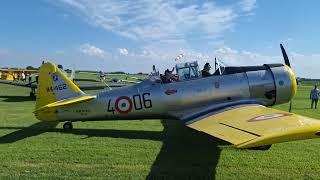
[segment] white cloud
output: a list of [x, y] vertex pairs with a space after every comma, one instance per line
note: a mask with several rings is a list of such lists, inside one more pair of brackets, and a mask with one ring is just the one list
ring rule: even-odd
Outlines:
[[177, 41], [187, 39], [190, 34], [196, 34], [197, 38], [202, 39], [213, 38], [217, 37], [226, 31], [231, 29], [236, 19], [241, 12], [245, 11], [246, 13], [254, 9], [255, 5], [255, 1], [251, 0], [242, 0], [239, 6], [223, 5], [218, 5], [214, 2], [182, 1], [163, 1], [159, 0], [149, 1], [145, 0], [127, 1], [110, 0], [106, 1], [67, 0], [59, 0], [63, 3], [76, 10], [83, 16], [85, 20], [91, 24], [113, 32], [125, 37], [132, 39], [149, 42], [161, 40]]
[[99, 48], [94, 46], [87, 43], [83, 44], [82, 44], [79, 49], [80, 49], [80, 52], [89, 56], [92, 56], [101, 58], [105, 57], [105, 53], [106, 53], [105, 51]]
[[[232, 66], [249, 66], [266, 64], [271, 63], [279, 63], [283, 64], [284, 62], [281, 52], [279, 47], [279, 55], [273, 56], [265, 55], [258, 53], [245, 50], [237, 50], [227, 47], [221, 47], [223, 48], [218, 48], [212, 56], [216, 56], [220, 60], [221, 60], [226, 64]], [[294, 52], [287, 52], [290, 60], [291, 66], [296, 76], [300, 77], [315, 78], [319, 78], [320, 74], [318, 68], [319, 64], [319, 60], [320, 54], [306, 54]]]
[[255, 9], [256, 5], [256, 0], [242, 0], [239, 2], [241, 9], [245, 12], [249, 12]]
[[128, 55], [129, 53], [127, 49], [125, 48], [118, 48], [119, 53], [123, 55]]
[[292, 38], [288, 37], [288, 38], [280, 40], [281, 41], [277, 43], [279, 44], [280, 43], [285, 44], [290, 43], [288, 42], [295, 40]]

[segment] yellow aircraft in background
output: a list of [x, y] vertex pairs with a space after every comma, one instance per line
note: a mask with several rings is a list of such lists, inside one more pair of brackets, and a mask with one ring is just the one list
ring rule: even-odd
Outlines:
[[[31, 98], [32, 97], [36, 96], [37, 82], [39, 70], [17, 69], [0, 69], [0, 84], [7, 84], [11, 85], [16, 86], [26, 87], [31, 89], [30, 94]], [[108, 88], [109, 89], [121, 87], [128, 85], [124, 83], [131, 83], [133, 82], [123, 81], [123, 83], [108, 83], [108, 84], [104, 81], [102, 82], [102, 80], [100, 84], [83, 84], [83, 83], [78, 87], [82, 90], [95, 90]], [[86, 81], [89, 79], [79, 79], [75, 78], [75, 70], [71, 70], [71, 74], [69, 76], [68, 73], [63, 70], [63, 66], [58, 64], [58, 68], [63, 72], [65, 76], [67, 76], [74, 82], [82, 81]], [[31, 74], [35, 74], [33, 79], [32, 77], [31, 79]], [[28, 78], [27, 80], [27, 76], [28, 74]], [[95, 81], [98, 82], [100, 81]]]
[[26, 76], [32, 74], [36, 74], [40, 71], [38, 70], [21, 69], [0, 69], [0, 79], [11, 81], [16, 80], [21, 80], [25, 81]]

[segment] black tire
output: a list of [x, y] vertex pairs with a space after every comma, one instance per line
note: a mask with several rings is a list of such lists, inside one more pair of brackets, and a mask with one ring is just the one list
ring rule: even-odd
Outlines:
[[272, 145], [263, 145], [265, 146], [261, 146], [249, 148], [249, 149], [256, 150], [269, 150], [270, 149]]
[[63, 129], [66, 130], [72, 130], [73, 128], [73, 126], [71, 122], [66, 122], [65, 124], [64, 122]]

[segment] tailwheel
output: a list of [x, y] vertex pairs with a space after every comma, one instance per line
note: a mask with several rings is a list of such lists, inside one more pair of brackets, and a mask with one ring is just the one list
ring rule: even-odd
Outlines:
[[256, 150], [269, 150], [270, 149], [272, 145], [265, 145], [263, 146], [253, 147], [249, 149]]
[[73, 128], [72, 122], [68, 121], [69, 122], [65, 122], [63, 126], [63, 129], [67, 131], [68, 130], [72, 130]]

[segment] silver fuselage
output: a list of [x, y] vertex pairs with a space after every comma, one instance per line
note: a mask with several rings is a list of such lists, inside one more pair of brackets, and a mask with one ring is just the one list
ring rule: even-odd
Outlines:
[[187, 113], [193, 109], [204, 109], [209, 106], [220, 106], [226, 104], [255, 102], [267, 106], [288, 102], [294, 94], [292, 90], [293, 80], [286, 66], [281, 65], [273, 66], [263, 65], [265, 66], [246, 67], [239, 70], [239, 67], [233, 72], [223, 75], [219, 75], [165, 84], [156, 81], [146, 80], [140, 83], [96, 94], [96, 99], [66, 107], [59, 108], [57, 113], [59, 121], [76, 121], [99, 120], [132, 119], [148, 119], [171, 118], [179, 119], [179, 112]]

